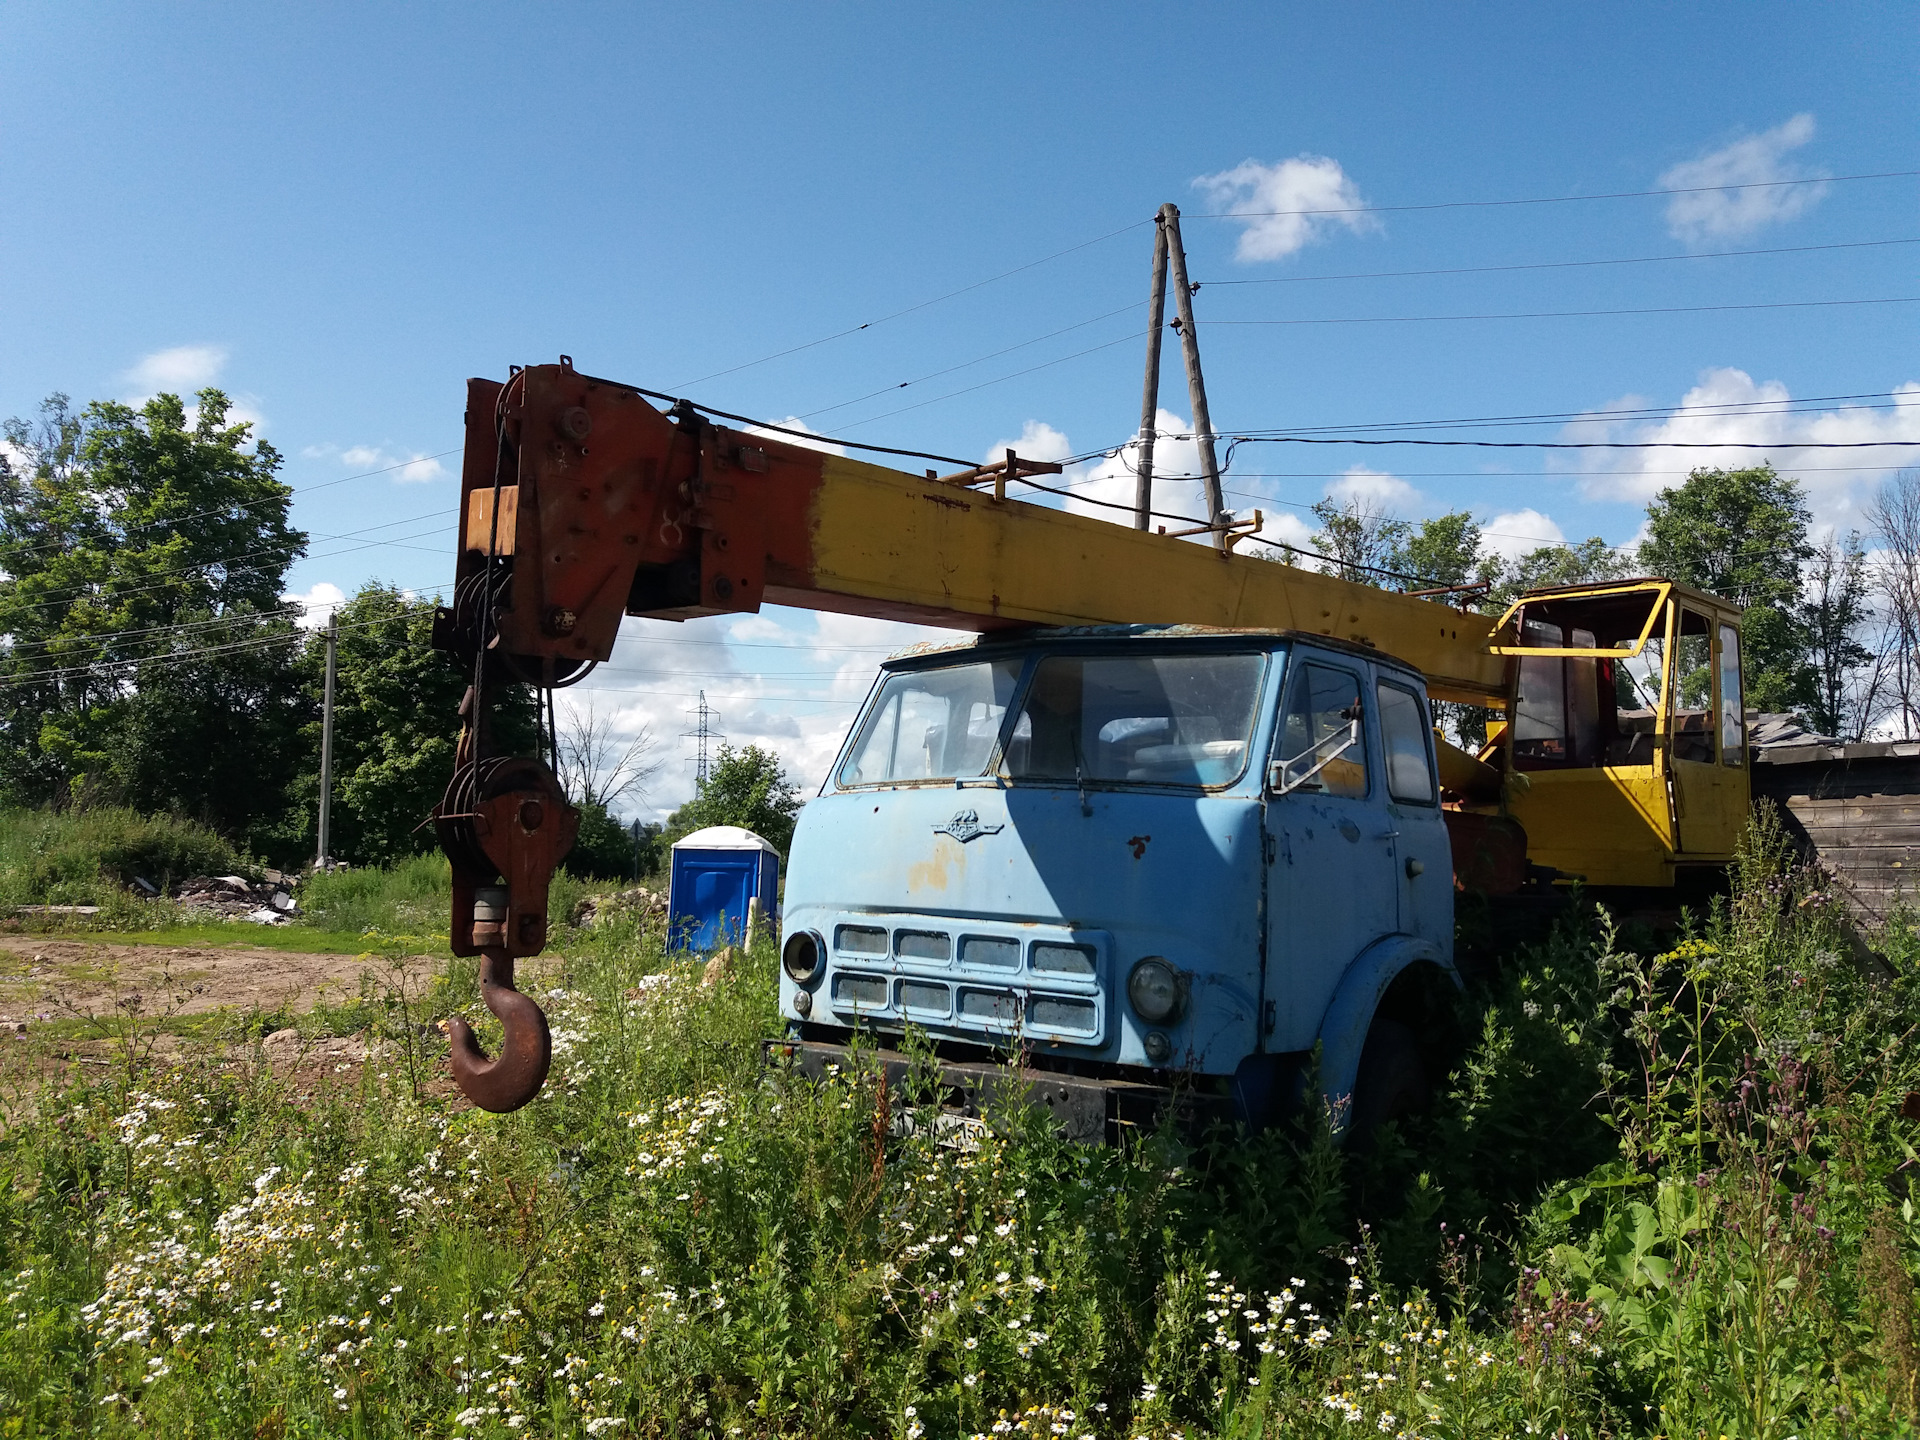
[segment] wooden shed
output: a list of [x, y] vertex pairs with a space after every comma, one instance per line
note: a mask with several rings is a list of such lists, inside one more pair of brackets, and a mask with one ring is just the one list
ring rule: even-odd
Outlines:
[[1787, 830], [1832, 873], [1856, 912], [1868, 922], [1880, 922], [1901, 899], [1920, 904], [1920, 741], [1783, 744], [1756, 749], [1751, 774], [1754, 799], [1769, 798], [1777, 804]]

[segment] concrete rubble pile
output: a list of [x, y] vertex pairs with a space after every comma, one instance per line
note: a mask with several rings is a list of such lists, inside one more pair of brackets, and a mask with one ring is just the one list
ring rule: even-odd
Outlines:
[[635, 886], [616, 894], [589, 896], [577, 903], [569, 917], [569, 923], [577, 928], [591, 928], [616, 915], [635, 912], [644, 924], [665, 923], [667, 908], [667, 895], [643, 886]]
[[285, 925], [299, 910], [293, 895], [294, 880], [277, 870], [267, 870], [261, 883], [256, 884], [238, 875], [192, 877], [180, 885], [176, 898], [183, 912], [225, 920], [237, 920], [260, 924]]

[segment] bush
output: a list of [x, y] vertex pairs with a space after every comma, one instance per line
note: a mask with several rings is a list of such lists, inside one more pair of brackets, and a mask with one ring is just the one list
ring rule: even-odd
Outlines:
[[18, 810], [0, 813], [0, 907], [8, 909], [21, 904], [105, 904], [140, 878], [162, 890], [193, 875], [239, 873], [255, 879], [259, 872], [256, 863], [203, 824], [165, 815], [148, 816], [123, 808], [103, 807], [62, 812]]
[[346, 934], [369, 932], [395, 936], [433, 936], [447, 933], [451, 890], [451, 866], [443, 854], [436, 852], [403, 859], [388, 867], [337, 869], [309, 874], [301, 892], [301, 922]]
[[599, 804], [588, 802], [581, 806], [581, 822], [575, 843], [564, 862], [565, 872], [583, 878], [609, 880], [630, 880], [636, 875], [636, 847], [632, 835]]

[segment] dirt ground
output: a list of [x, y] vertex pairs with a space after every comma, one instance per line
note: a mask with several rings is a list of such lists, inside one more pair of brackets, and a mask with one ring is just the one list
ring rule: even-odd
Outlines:
[[420, 994], [441, 962], [429, 956], [408, 957], [397, 975], [390, 961], [337, 954], [313, 954], [247, 946], [172, 946], [25, 935], [0, 935], [0, 1026], [11, 1029], [19, 1025], [128, 1011], [151, 1018], [200, 1014], [225, 1008], [237, 1013], [301, 1014], [322, 1000], [339, 1005], [359, 996], [363, 972], [382, 987], [403, 977], [409, 994]]

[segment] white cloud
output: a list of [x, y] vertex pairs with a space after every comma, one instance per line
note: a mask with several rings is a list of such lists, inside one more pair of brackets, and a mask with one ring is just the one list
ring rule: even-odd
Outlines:
[[1419, 505], [1423, 498], [1418, 490], [1406, 481], [1389, 473], [1371, 469], [1363, 465], [1354, 465], [1327, 485], [1325, 493], [1327, 498], [1343, 503], [1357, 502], [1396, 516]]
[[1020, 458], [1046, 462], [1062, 461], [1073, 453], [1067, 436], [1050, 425], [1043, 422], [1030, 419], [1024, 422], [1019, 438], [996, 441], [988, 450], [982, 464], [995, 464], [1004, 461], [1006, 449], [1014, 449]]
[[[782, 419], [769, 421], [762, 425], [748, 425], [745, 433], [761, 435], [776, 441], [840, 456], [847, 454], [843, 446], [828, 440], [811, 438], [817, 433], [799, 417], [789, 416]], [[782, 431], [799, 431], [803, 434], [780, 433], [770, 427], [776, 426]]]
[[[617, 733], [631, 735], [644, 724], [656, 740], [664, 765], [643, 796], [622, 802], [628, 813], [659, 820], [693, 795], [695, 746], [685, 735], [701, 689], [718, 715], [714, 729], [735, 747], [756, 743], [778, 754], [804, 797], [817, 791], [885, 655], [919, 641], [960, 633], [884, 620], [770, 606], [755, 615], [706, 617], [681, 624], [633, 619], [625, 621], [613, 660], [563, 697], [561, 703], [594, 702], [600, 715], [612, 715]], [[795, 696], [807, 696], [824, 703], [795, 703]]]
[[[1656, 182], [1661, 188], [1682, 189], [1738, 185], [1768, 185], [1759, 189], [1706, 189], [1670, 197], [1666, 213], [1670, 234], [1690, 244], [1744, 237], [1808, 211], [1822, 198], [1827, 188], [1784, 160], [1787, 154], [1808, 144], [1815, 132], [1814, 116], [1802, 112], [1766, 133], [1742, 137], [1718, 149], [1671, 167]], [[1808, 178], [1808, 184], [1778, 184], [1778, 182]]]
[[[1790, 393], [1781, 381], [1758, 382], [1739, 368], [1719, 367], [1705, 370], [1674, 413], [1660, 420], [1640, 422], [1590, 420], [1568, 426], [1566, 439], [1641, 442], [1683, 442], [1705, 448], [1583, 452], [1598, 469], [1583, 477], [1582, 490], [1590, 498], [1643, 504], [1696, 468], [1741, 468], [1771, 462], [1778, 471], [1801, 480], [1818, 526], [1862, 527], [1861, 507], [1889, 470], [1920, 463], [1920, 381], [1891, 387], [1891, 400], [1824, 410], [1787, 410]], [[1903, 442], [1883, 449], [1817, 450], [1806, 446], [1864, 441]], [[1713, 448], [1729, 441], [1756, 443], [1768, 448]]]
[[[1298, 551], [1313, 553], [1311, 542], [1315, 531], [1313, 526], [1302, 519], [1298, 513], [1288, 508], [1263, 512], [1263, 523], [1255, 534]], [[1261, 547], [1255, 547], [1249, 553], [1259, 553]]]
[[430, 456], [418, 456], [402, 464], [394, 477], [397, 483], [425, 483], [445, 477], [449, 473], [438, 459]]
[[391, 472], [395, 484], [425, 483], [444, 478], [450, 473], [438, 458], [415, 451], [410, 454], [394, 453], [380, 446], [358, 444], [341, 449], [332, 445], [305, 446], [301, 454], [310, 459], [337, 458], [344, 468], [360, 473]]
[[305, 607], [305, 612], [296, 621], [301, 627], [309, 630], [324, 628], [333, 610], [345, 602], [346, 596], [338, 586], [324, 581], [315, 584], [306, 592], [285, 594], [282, 599]]
[[1482, 529], [1482, 552], [1513, 560], [1544, 546], [1564, 544], [1566, 537], [1560, 526], [1544, 513], [1531, 508], [1497, 514]]
[[1222, 209], [1242, 219], [1243, 230], [1235, 253], [1240, 261], [1253, 262], [1285, 258], [1340, 227], [1356, 233], [1383, 228], [1377, 216], [1367, 210], [1357, 187], [1335, 159], [1304, 154], [1268, 166], [1250, 159], [1229, 170], [1197, 178], [1191, 183]]
[[142, 400], [162, 392], [187, 395], [214, 383], [225, 365], [228, 355], [226, 349], [210, 345], [185, 345], [157, 351], [145, 356], [121, 376], [122, 382], [136, 391]]
[[[1189, 420], [1162, 408], [1156, 412], [1152, 508], [1156, 513], [1150, 525], [1176, 530], [1205, 522], [1205, 505], [1198, 442], [1191, 437]], [[1062, 503], [1066, 511], [1129, 526], [1136, 495], [1140, 435], [1138, 431], [1113, 454], [1076, 469], [1062, 478], [1074, 494]], [[1059, 436], [1060, 458], [1071, 453], [1065, 436], [1047, 426], [1038, 428]], [[1031, 431], [1037, 422], [1028, 422]], [[1052, 497], [1038, 496], [1044, 502]]]

